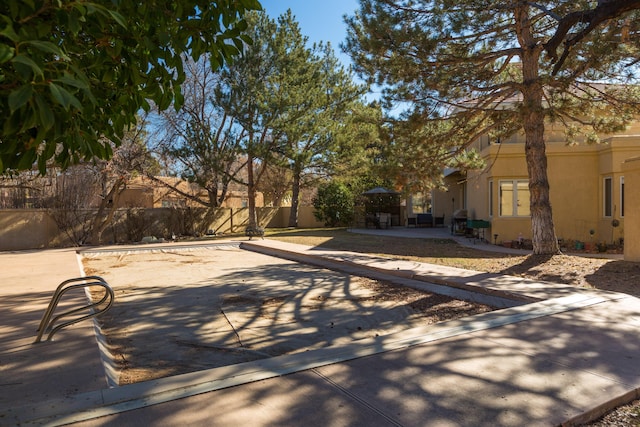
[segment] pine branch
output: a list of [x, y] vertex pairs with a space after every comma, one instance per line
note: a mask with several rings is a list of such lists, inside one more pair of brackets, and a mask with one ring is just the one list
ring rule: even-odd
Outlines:
[[[634, 10], [640, 9], [640, 0], [599, 0], [596, 8], [589, 10], [583, 10], [570, 13], [560, 19], [558, 27], [554, 35], [544, 46], [545, 49], [555, 64], [553, 74], [557, 74], [567, 58], [573, 46], [574, 46], [599, 27], [602, 23], [620, 16], [625, 13]], [[569, 34], [572, 29], [579, 24], [588, 24], [577, 33]], [[558, 49], [564, 42], [564, 50], [558, 59]]]

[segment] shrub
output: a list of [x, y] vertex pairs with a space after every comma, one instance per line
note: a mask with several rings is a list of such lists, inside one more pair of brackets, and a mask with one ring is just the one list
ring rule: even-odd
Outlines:
[[353, 194], [347, 186], [338, 182], [329, 182], [319, 186], [317, 194], [313, 201], [314, 211], [315, 218], [320, 221], [324, 221], [325, 225], [333, 227], [343, 225], [347, 225], [353, 221], [354, 213], [354, 201]]

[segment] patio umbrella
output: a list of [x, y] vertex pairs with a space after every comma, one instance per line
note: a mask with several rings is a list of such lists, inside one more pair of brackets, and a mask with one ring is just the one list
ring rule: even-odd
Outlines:
[[398, 195], [401, 193], [382, 187], [376, 187], [374, 188], [369, 190], [361, 194], [366, 195]]
[[367, 198], [366, 208], [366, 212], [369, 213], [384, 212], [397, 214], [399, 203], [398, 197], [400, 193], [393, 190], [382, 187], [376, 187], [361, 194]]

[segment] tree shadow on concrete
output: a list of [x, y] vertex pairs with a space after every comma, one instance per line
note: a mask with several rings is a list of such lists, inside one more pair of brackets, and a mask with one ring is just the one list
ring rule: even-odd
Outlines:
[[[38, 326], [53, 292], [30, 292], [30, 293], [3, 295], [0, 299], [0, 395], [0, 425], [4, 412], [8, 409], [32, 401], [34, 394], [42, 399], [68, 395], [82, 391], [104, 388], [106, 384], [103, 370], [90, 321], [84, 321], [67, 327], [56, 333], [52, 341], [44, 341], [34, 344]], [[55, 314], [87, 304], [84, 290], [72, 289], [62, 300]]]
[[[419, 426], [440, 425], [487, 426], [558, 425], [630, 388], [637, 387], [640, 380], [640, 367], [632, 358], [640, 349], [635, 328], [600, 328], [584, 332], [593, 322], [595, 307], [584, 311], [563, 313], [494, 329], [480, 336], [474, 334], [323, 366], [302, 372], [208, 393], [111, 417], [100, 425], [133, 425], [149, 416], [168, 425], [178, 425], [180, 421], [195, 425], [284, 425]], [[639, 313], [628, 308], [625, 312], [610, 311], [600, 324], [622, 324]]]
[[[157, 280], [145, 285], [131, 279], [125, 283], [126, 276], [111, 280], [116, 294], [116, 302], [110, 311], [99, 319], [115, 361], [122, 369], [121, 383], [128, 383], [239, 363], [333, 345], [415, 326], [475, 314], [479, 305], [366, 279], [339, 272], [290, 262], [251, 266], [214, 275], [215, 267], [208, 267], [212, 272], [211, 276], [189, 277], [189, 270], [195, 263], [185, 267], [184, 281], [177, 283], [164, 282], [160, 265], [156, 270]], [[179, 263], [168, 262], [166, 268], [174, 270], [180, 267]], [[199, 268], [207, 268], [208, 258], [204, 256]], [[136, 277], [134, 265], [127, 265], [131, 276]], [[109, 278], [109, 271], [100, 272], [104, 276]], [[408, 291], [417, 294], [408, 297]]]

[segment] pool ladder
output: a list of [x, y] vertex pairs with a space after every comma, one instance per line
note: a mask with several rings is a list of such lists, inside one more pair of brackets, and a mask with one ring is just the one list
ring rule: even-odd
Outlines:
[[[48, 332], [47, 341], [51, 340], [53, 336], [58, 330], [86, 319], [92, 318], [102, 314], [108, 310], [112, 306], [114, 298], [114, 292], [105, 280], [98, 276], [85, 276], [66, 280], [61, 283], [57, 288], [54, 293], [47, 309], [44, 314], [39, 326], [37, 330], [38, 334], [34, 344], [41, 342], [43, 335]], [[68, 291], [73, 289], [93, 287], [91, 286], [98, 286], [104, 288], [104, 294], [98, 302], [90, 303], [81, 307], [69, 310], [52, 317], [63, 295]], [[88, 314], [82, 315], [62, 322], [54, 327], [54, 324], [64, 317], [76, 314], [85, 310], [90, 310]]]

